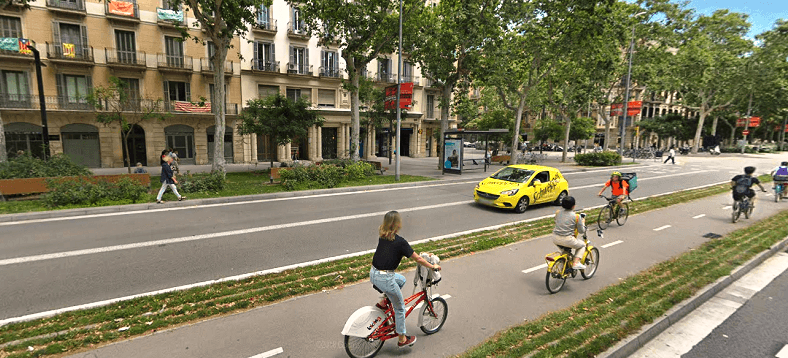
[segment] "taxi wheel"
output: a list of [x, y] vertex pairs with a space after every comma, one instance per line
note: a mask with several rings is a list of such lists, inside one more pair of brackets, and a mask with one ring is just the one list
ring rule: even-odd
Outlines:
[[568, 196], [568, 193], [566, 191], [562, 191], [559, 195], [554, 203], [555, 205], [559, 205], [560, 206], [563, 199]]
[[524, 213], [527, 209], [529, 205], [529, 200], [527, 196], [523, 196], [518, 202], [514, 209], [515, 213]]

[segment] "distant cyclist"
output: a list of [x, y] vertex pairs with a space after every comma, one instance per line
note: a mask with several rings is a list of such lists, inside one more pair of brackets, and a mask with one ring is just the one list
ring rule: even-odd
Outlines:
[[614, 171], [611, 175], [611, 178], [605, 183], [603, 187], [597, 195], [601, 197], [605, 190], [609, 187], [611, 188], [611, 193], [616, 202], [616, 207], [615, 205], [614, 211], [617, 216], [619, 207], [621, 202], [628, 197], [629, 193], [629, 184], [621, 178], [622, 174], [618, 171]]
[[754, 208], [755, 204], [755, 192], [752, 188], [753, 185], [757, 185], [761, 190], [763, 192], [767, 192], [766, 191], [761, 184], [758, 178], [753, 176], [756, 168], [752, 166], [748, 166], [744, 168], [745, 174], [737, 175], [731, 179], [731, 185], [734, 202], [734, 210], [737, 210], [736, 203], [745, 197], [750, 198], [750, 206]]
[[576, 250], [574, 256], [573, 269], [582, 270], [586, 268], [580, 261], [585, 252], [586, 244], [576, 237], [579, 235], [586, 232], [585, 218], [574, 212], [576, 202], [573, 197], [568, 196], [562, 199], [561, 205], [564, 209], [556, 211], [555, 220], [555, 225], [553, 233], [553, 243], [558, 246], [568, 247]]
[[783, 189], [788, 183], [788, 161], [783, 161], [780, 165], [772, 170], [770, 174], [773, 179], [775, 190], [777, 187], [777, 185], [782, 185]]

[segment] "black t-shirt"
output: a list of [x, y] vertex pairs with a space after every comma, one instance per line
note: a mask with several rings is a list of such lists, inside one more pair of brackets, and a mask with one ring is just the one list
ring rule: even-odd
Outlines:
[[[753, 177], [749, 177], [750, 179], [750, 189], [753, 185], [760, 184], [760, 182], [757, 177], [751, 176]], [[736, 176], [731, 179], [734, 183], [738, 182], [738, 180], [748, 176], [741, 174]]]
[[379, 270], [395, 270], [400, 263], [403, 257], [410, 257], [414, 252], [414, 251], [406, 240], [399, 235], [395, 235], [395, 239], [391, 241], [381, 238], [379, 240], [377, 248], [373, 257], [372, 265]]

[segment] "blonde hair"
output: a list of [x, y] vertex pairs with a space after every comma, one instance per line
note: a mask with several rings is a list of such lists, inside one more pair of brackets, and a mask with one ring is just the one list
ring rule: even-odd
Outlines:
[[401, 227], [401, 218], [400, 214], [396, 211], [391, 211], [385, 214], [383, 222], [379, 228], [379, 237], [391, 241], [395, 240], [396, 234]]

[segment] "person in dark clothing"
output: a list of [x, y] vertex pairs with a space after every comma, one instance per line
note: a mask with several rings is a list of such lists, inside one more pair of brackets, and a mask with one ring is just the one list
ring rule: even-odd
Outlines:
[[755, 203], [755, 192], [752, 188], [753, 185], [757, 185], [761, 190], [763, 192], [767, 192], [761, 184], [758, 178], [753, 176], [756, 169], [757, 168], [750, 166], [744, 168], [745, 175], [737, 175], [731, 179], [731, 185], [734, 202], [733, 209], [738, 211], [737, 202], [745, 196], [750, 198], [750, 204], [754, 209]]
[[[379, 228], [378, 246], [373, 257], [370, 275], [371, 283], [384, 292], [394, 307], [396, 331], [399, 336], [398, 347], [412, 346], [416, 340], [416, 336], [406, 336], [405, 317], [405, 307], [404, 300], [401, 290], [407, 280], [400, 274], [394, 272], [404, 256], [412, 259], [422, 266], [438, 271], [441, 269], [440, 265], [432, 265], [414, 251], [406, 240], [397, 234], [402, 227], [400, 214], [394, 210], [385, 214], [383, 223]], [[379, 309], [385, 310], [386, 304], [385, 297], [381, 302], [376, 304]]]
[[160, 180], [162, 184], [161, 188], [157, 196], [157, 203], [159, 204], [163, 203], [162, 197], [168, 186], [178, 198], [178, 201], [180, 201], [187, 198], [179, 194], [176, 187], [177, 181], [176, 177], [173, 173], [170, 163], [173, 159], [168, 155], [162, 155], [162, 165], [161, 176]]

